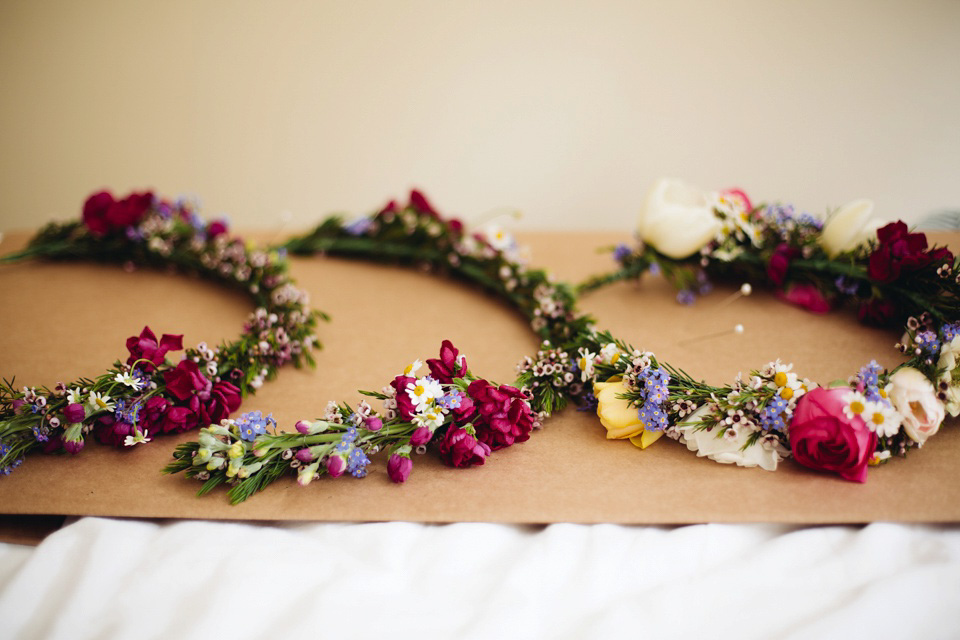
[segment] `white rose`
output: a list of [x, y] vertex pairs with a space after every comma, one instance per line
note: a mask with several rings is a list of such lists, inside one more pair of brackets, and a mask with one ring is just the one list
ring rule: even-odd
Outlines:
[[910, 367], [903, 367], [888, 378], [892, 386], [889, 395], [890, 400], [903, 419], [902, 426], [909, 437], [921, 444], [936, 433], [945, 417], [944, 405], [938, 399], [933, 385], [929, 379], [918, 370]]
[[881, 220], [870, 220], [875, 206], [871, 200], [859, 199], [846, 204], [829, 217], [821, 233], [820, 243], [831, 258], [840, 253], [853, 250], [876, 237], [876, 231], [887, 223]]
[[[775, 471], [782, 456], [776, 447], [767, 447], [758, 442], [744, 450], [742, 448], [751, 434], [750, 429], [740, 428], [735, 438], [730, 438], [720, 434], [719, 426], [710, 430], [698, 429], [692, 425], [678, 426], [688, 450], [696, 452], [699, 457], [707, 457], [719, 463], [734, 464], [745, 467], [760, 467], [769, 471]], [[708, 406], [702, 406], [683, 422], [699, 422], [708, 412]]]
[[637, 230], [639, 237], [664, 255], [674, 259], [683, 259], [693, 254], [709, 243], [721, 228], [721, 222], [714, 213], [707, 194], [676, 179], [661, 179], [651, 189], [638, 219]]
[[944, 370], [939, 381], [947, 383], [945, 410], [955, 417], [960, 413], [960, 382], [957, 378], [956, 371], [960, 354], [960, 336], [955, 336], [952, 341], [942, 345], [937, 367]]

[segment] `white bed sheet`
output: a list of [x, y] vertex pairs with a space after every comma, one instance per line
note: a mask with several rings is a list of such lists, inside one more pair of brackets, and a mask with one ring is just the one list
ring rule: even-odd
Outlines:
[[793, 527], [774, 525], [698, 525], [677, 528], [557, 524], [540, 527], [469, 523], [433, 525], [410, 523], [251, 523], [121, 520], [83, 517], [49, 536], [37, 547], [0, 544], [0, 635], [4, 638], [261, 638], [272, 637], [583, 638], [587, 637], [888, 638], [947, 638], [960, 636], [960, 528], [876, 523], [863, 527]]

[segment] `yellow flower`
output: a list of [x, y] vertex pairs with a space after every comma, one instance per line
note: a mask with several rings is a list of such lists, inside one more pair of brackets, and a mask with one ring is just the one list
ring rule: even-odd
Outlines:
[[644, 424], [639, 418], [637, 408], [629, 404], [626, 399], [618, 396], [626, 394], [627, 390], [622, 380], [613, 380], [606, 382], [598, 382], [594, 384], [594, 392], [598, 402], [597, 414], [602, 424], [607, 430], [607, 439], [630, 439], [632, 443], [641, 448], [645, 448], [657, 440], [662, 435], [662, 431], [645, 431]]

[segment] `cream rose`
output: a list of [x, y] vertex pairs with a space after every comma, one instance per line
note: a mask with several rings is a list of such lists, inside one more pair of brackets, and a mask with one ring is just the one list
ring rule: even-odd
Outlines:
[[640, 238], [664, 255], [674, 259], [683, 259], [698, 251], [712, 240], [721, 228], [721, 222], [714, 213], [709, 195], [676, 179], [661, 179], [651, 189], [638, 219], [637, 232]]
[[886, 223], [881, 220], [872, 220], [874, 205], [872, 201], [864, 199], [858, 199], [844, 205], [829, 218], [824, 226], [820, 238], [820, 243], [831, 258], [840, 253], [853, 250], [876, 237], [876, 231]]
[[[683, 440], [689, 450], [696, 452], [699, 457], [707, 457], [719, 463], [730, 464], [746, 467], [760, 467], [769, 471], [775, 471], [779, 462], [787, 452], [775, 444], [764, 444], [760, 441], [742, 450], [752, 432], [748, 429], [741, 427], [734, 438], [720, 434], [719, 427], [710, 430], [700, 429], [693, 425], [682, 425], [678, 427], [682, 434]], [[703, 405], [683, 421], [696, 423], [709, 413], [709, 408]]]
[[958, 371], [958, 360], [960, 360], [960, 336], [956, 336], [951, 342], [943, 344], [938, 362], [938, 368], [943, 369], [940, 381], [947, 383], [945, 409], [954, 417], [960, 415], [960, 371]]
[[945, 417], [944, 405], [938, 399], [933, 385], [929, 379], [918, 370], [910, 367], [903, 367], [888, 378], [892, 386], [888, 397], [902, 418], [902, 426], [909, 437], [921, 444], [937, 432]]

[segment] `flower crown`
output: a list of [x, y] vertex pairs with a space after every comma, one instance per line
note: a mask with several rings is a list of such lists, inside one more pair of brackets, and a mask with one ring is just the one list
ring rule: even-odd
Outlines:
[[[201, 222], [190, 203], [161, 201], [149, 194], [133, 194], [119, 201], [105, 192], [90, 197], [84, 207], [83, 222], [44, 227], [27, 249], [3, 261], [35, 257], [106, 260], [156, 266], [173, 263], [247, 291], [258, 305], [239, 340], [213, 349], [200, 344], [174, 367], [165, 356], [182, 348], [181, 336], [156, 336], [148, 329], [128, 340], [129, 357], [98, 378], [50, 389], [0, 387], [0, 469], [8, 472], [32, 449], [79, 451], [86, 433], [113, 444], [137, 444], [160, 432], [202, 427], [199, 440], [179, 446], [167, 470], [204, 480], [201, 494], [223, 483], [231, 483], [230, 500], [240, 502], [289, 471], [304, 485], [323, 474], [363, 476], [371, 455], [387, 450], [389, 478], [402, 483], [412, 468], [411, 454], [435, 448], [446, 463], [459, 467], [480, 464], [492, 451], [527, 439], [533, 428], [571, 400], [597, 410], [609, 438], [628, 438], [643, 449], [666, 433], [698, 454], [722, 462], [773, 469], [785, 457], [862, 482], [868, 466], [921, 445], [938, 430], [946, 414], [960, 411], [959, 268], [948, 249], [928, 246], [924, 234], [910, 233], [904, 222], [873, 226], [869, 202], [857, 201], [832, 214], [827, 224], [783, 205], [754, 206], [741, 190], [704, 194], [676, 181], [662, 181], [652, 190], [641, 217], [636, 247], [616, 246], [617, 270], [571, 287], [528, 265], [510, 234], [491, 226], [469, 233], [458, 220], [445, 218], [416, 190], [405, 207], [392, 202], [375, 214], [347, 223], [335, 216], [277, 249], [255, 250], [226, 235], [226, 224]], [[424, 266], [488, 289], [525, 316], [544, 342], [538, 352], [521, 360], [515, 385], [497, 385], [470, 374], [464, 357], [447, 340], [423, 377], [418, 360], [380, 392], [364, 392], [382, 403], [382, 408], [331, 403], [322, 418], [297, 422], [294, 432], [278, 432], [272, 417], [255, 412], [230, 419], [242, 396], [254, 390], [284, 362], [309, 362], [316, 320], [324, 314], [305, 309], [306, 297], [289, 281], [283, 256], [287, 253], [344, 255]], [[870, 362], [840, 387], [820, 388], [777, 360], [726, 386], [713, 387], [601, 330], [575, 309], [576, 294], [648, 272], [662, 275], [678, 286], [678, 300], [688, 304], [711, 287], [707, 276], [771, 284], [782, 299], [819, 313], [850, 300], [864, 322], [906, 322], [906, 333], [897, 347], [910, 359], [889, 373]]]

